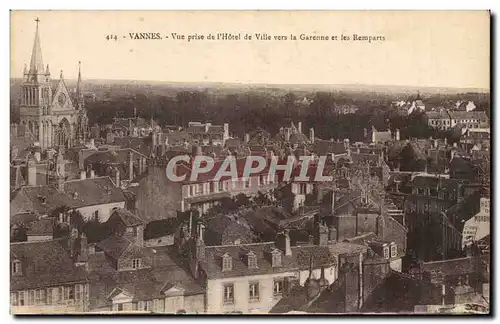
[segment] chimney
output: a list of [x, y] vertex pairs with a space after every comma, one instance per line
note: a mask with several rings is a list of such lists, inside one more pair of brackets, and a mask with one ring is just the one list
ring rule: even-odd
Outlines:
[[129, 161], [128, 160], [129, 171], [129, 175], [128, 173], [129, 179], [127, 180], [132, 181], [134, 176], [133, 161], [133, 155], [131, 151], [130, 150], [128, 155]]
[[300, 120], [298, 123], [298, 128], [297, 126], [298, 133], [302, 133], [302, 123]]
[[276, 247], [282, 251], [283, 251], [284, 255], [287, 256], [291, 256], [292, 254], [290, 239], [289, 235], [289, 231], [288, 229], [278, 235], [276, 243]]
[[92, 168], [90, 171], [90, 178], [95, 178], [95, 172]]
[[245, 133], [244, 139], [245, 143], [249, 143], [250, 139], [250, 137], [248, 133]]
[[400, 141], [400, 130], [398, 129], [396, 129], [396, 141]]
[[80, 180], [85, 180], [86, 178], [86, 172], [85, 170], [81, 170], [80, 173]]
[[309, 132], [310, 142], [313, 143], [315, 142], [315, 139], [314, 128], [310, 128]]
[[332, 190], [332, 196], [331, 209], [332, 217], [335, 213], [335, 190]]
[[116, 187], [120, 187], [120, 172], [117, 168], [113, 169], [115, 170], [114, 178]]
[[34, 161], [31, 157], [29, 157], [27, 162], [28, 174], [28, 185], [31, 186], [36, 186], [36, 173], [37, 175], [36, 169], [36, 165]]
[[286, 128], [285, 139], [285, 141], [288, 141], [286, 142], [290, 141], [290, 136], [291, 132], [290, 128]]

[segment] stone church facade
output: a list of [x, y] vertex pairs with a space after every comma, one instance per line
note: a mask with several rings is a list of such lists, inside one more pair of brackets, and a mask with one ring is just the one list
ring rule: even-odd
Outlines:
[[68, 148], [86, 141], [88, 132], [88, 123], [86, 110], [84, 104], [80, 66], [80, 62], [76, 92], [76, 98], [71, 96], [65, 83], [62, 70], [58, 82], [53, 82], [48, 65], [44, 66], [42, 56], [38, 24], [39, 20], [37, 19], [35, 37], [29, 69], [25, 65], [20, 102], [20, 124], [26, 126], [43, 150], [62, 147]]

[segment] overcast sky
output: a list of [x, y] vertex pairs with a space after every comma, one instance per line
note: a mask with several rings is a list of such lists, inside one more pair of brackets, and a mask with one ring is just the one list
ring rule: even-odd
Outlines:
[[[11, 16], [11, 76], [20, 78], [25, 63], [29, 64], [34, 37], [36, 16], [40, 19], [39, 29], [44, 63], [49, 65], [54, 78], [59, 77], [59, 71], [63, 69], [65, 78], [77, 78], [78, 60], [82, 62], [83, 78], [172, 81], [177, 82], [243, 82], [281, 84], [359, 84], [489, 88], [489, 13], [485, 11], [467, 12], [452, 11], [432, 12], [421, 11], [389, 12], [237, 12], [87, 11], [76, 12], [62, 11], [12, 11]], [[223, 32], [244, 34], [265, 33], [272, 35], [306, 34], [311, 35], [383, 35], [387, 41], [373, 43], [321, 41], [259, 41], [255, 39], [251, 41], [203, 41], [191, 42], [171, 40], [170, 33], [203, 34]], [[132, 40], [125, 38], [130, 32], [158, 32], [170, 39], [156, 40]], [[108, 41], [104, 38], [107, 34], [118, 35], [119, 41]]]

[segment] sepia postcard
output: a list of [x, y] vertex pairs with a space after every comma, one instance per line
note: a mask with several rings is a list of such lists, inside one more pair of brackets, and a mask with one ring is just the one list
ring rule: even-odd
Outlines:
[[11, 314], [185, 314], [304, 314], [311, 315], [396, 314], [490, 315], [490, 203], [491, 188], [490, 11], [25, 11], [13, 10], [10, 15], [10, 290]]

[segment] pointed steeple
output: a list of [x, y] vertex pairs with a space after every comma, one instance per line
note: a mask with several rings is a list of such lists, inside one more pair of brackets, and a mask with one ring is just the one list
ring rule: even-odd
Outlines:
[[78, 77], [76, 90], [77, 98], [77, 105], [79, 108], [83, 107], [83, 92], [82, 88], [81, 69], [81, 63], [79, 60], [78, 65]]
[[23, 75], [26, 75], [28, 71], [27, 70], [27, 66], [25, 62], [24, 66]]
[[36, 29], [34, 42], [31, 57], [31, 59], [29, 71], [30, 74], [42, 74], [44, 71], [44, 66], [43, 62], [40, 42], [39, 31], [38, 27], [40, 20], [37, 18], [35, 19], [36, 23]]
[[46, 70], [45, 73], [48, 77], [50, 74], [49, 65], [47, 64]]

